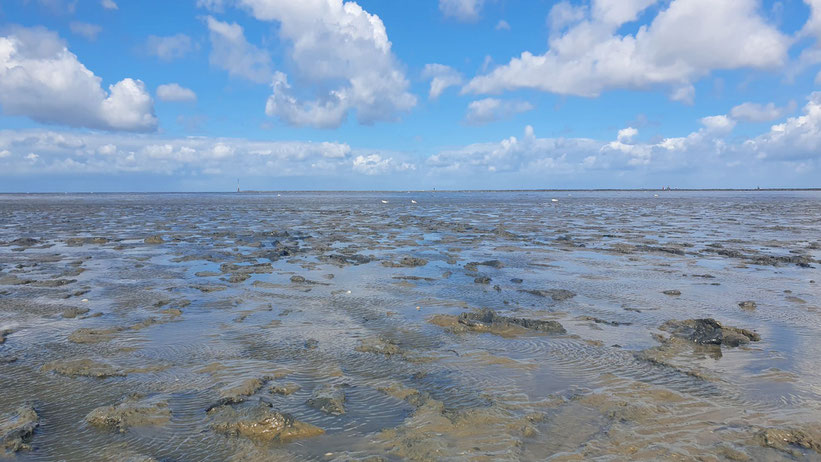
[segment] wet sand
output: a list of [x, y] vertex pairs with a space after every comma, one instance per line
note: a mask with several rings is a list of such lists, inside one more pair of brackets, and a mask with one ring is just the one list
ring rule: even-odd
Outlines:
[[345, 193], [95, 195], [1, 195], [0, 206], [0, 460], [318, 460], [322, 461], [475, 460], [821, 460], [821, 201], [821, 192], [619, 192]]

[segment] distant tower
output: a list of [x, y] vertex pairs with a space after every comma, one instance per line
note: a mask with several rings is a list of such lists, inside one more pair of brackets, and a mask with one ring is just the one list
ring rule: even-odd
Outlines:
[[237, 193], [241, 192], [240, 191], [240, 186], [239, 179], [237, 179]]

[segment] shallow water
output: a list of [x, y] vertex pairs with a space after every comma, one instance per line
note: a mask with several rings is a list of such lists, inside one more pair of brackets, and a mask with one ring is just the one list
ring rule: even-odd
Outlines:
[[[8, 331], [0, 348], [0, 420], [22, 405], [32, 405], [41, 419], [27, 449], [12, 455], [20, 460], [121, 460], [131, 455], [166, 460], [364, 460], [375, 455], [386, 460], [584, 460], [588, 459], [821, 460], [821, 367], [821, 270], [821, 192], [473, 192], [469, 193], [375, 193], [0, 195], [0, 331]], [[325, 430], [324, 435], [282, 444], [217, 433], [208, 410], [227, 388], [256, 377], [266, 384], [233, 406], [239, 409], [262, 402]], [[435, 314], [455, 315], [489, 307], [503, 315], [560, 322], [568, 333], [558, 335], [527, 331], [511, 336], [449, 330], [430, 321]], [[736, 348], [663, 343], [663, 322], [711, 317], [726, 325], [757, 331], [762, 340]], [[114, 430], [88, 425], [86, 415], [97, 407], [114, 405], [131, 396], [168, 403], [169, 421]], [[110, 377], [69, 376], [43, 365], [76, 359], [102, 361], [121, 373]], [[305, 404], [317, 389], [329, 383], [344, 391], [346, 413], [334, 416]], [[805, 445], [767, 443], [765, 430], [803, 431]], [[561, 301], [527, 292], [561, 288], [577, 294]], [[371, 341], [398, 347], [400, 353], [387, 355], [360, 347]], [[423, 266], [392, 266], [404, 257], [425, 258]], [[295, 394], [278, 395], [272, 385], [299, 384]], [[77, 333], [83, 328], [110, 329], [90, 340]], [[90, 310], [71, 319], [62, 316], [69, 307]], [[502, 267], [466, 264], [499, 259]], [[251, 274], [239, 267], [269, 263]], [[753, 311], [738, 307], [746, 299], [757, 303]], [[145, 242], [160, 235], [162, 243]]]

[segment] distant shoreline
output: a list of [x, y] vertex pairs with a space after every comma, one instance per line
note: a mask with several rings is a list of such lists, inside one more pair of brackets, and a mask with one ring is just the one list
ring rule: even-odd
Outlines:
[[110, 191], [89, 192], [0, 192], [0, 195], [30, 195], [103, 194], [241, 194], [306, 193], [440, 193], [485, 193], [494, 192], [498, 193], [511, 192], [766, 192], [789, 191], [799, 192], [808, 191], [821, 191], [821, 187], [815, 188], [682, 188], [662, 189], [640, 188], [591, 188], [569, 189], [448, 189], [426, 190], [263, 190], [233, 191]]

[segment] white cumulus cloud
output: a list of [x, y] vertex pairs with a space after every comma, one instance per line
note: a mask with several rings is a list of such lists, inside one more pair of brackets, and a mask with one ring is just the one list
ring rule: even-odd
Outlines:
[[251, 44], [246, 40], [243, 28], [236, 23], [221, 22], [208, 15], [206, 19], [212, 45], [212, 50], [210, 56], [210, 62], [212, 66], [225, 70], [232, 76], [239, 77], [258, 83], [270, 83], [273, 73], [271, 67], [271, 60], [269, 54], [263, 50]]
[[429, 98], [435, 100], [449, 87], [461, 85], [463, 81], [462, 75], [452, 67], [436, 63], [426, 65], [422, 72], [422, 78], [431, 80], [429, 94]]
[[156, 56], [162, 60], [166, 61], [170, 61], [181, 58], [194, 49], [194, 45], [190, 37], [184, 34], [180, 33], [172, 36], [161, 36], [149, 35], [146, 42], [146, 49], [149, 54]]
[[185, 102], [193, 102], [197, 100], [196, 93], [190, 89], [183, 87], [176, 83], [160, 85], [157, 89], [157, 97], [162, 101]]
[[257, 20], [279, 22], [278, 33], [294, 69], [289, 74], [279, 71], [273, 80], [272, 87], [273, 91], [266, 104], [266, 113], [293, 125], [307, 125], [326, 128], [339, 126], [351, 111], [355, 111], [359, 123], [369, 124], [379, 121], [391, 121], [416, 105], [416, 97], [408, 91], [409, 83], [393, 52], [384, 24], [378, 16], [367, 12], [357, 2], [337, 0], [307, 0], [299, 2], [288, 2], [269, 0], [238, 0], [240, 4], [248, 8]]
[[77, 35], [79, 35], [91, 41], [95, 41], [97, 37], [102, 30], [102, 27], [98, 25], [82, 22], [74, 21], [69, 24], [70, 31]]
[[447, 17], [452, 17], [460, 21], [471, 22], [478, 20], [484, 1], [485, 0], [439, 0], [439, 8], [443, 15]]
[[594, 0], [591, 7], [582, 10], [567, 3], [556, 4], [549, 19], [554, 29], [573, 24], [564, 32], [550, 35], [548, 50], [542, 54], [534, 54], [527, 51], [487, 74], [475, 77], [462, 89], [465, 93], [494, 93], [517, 89], [534, 89], [560, 94], [594, 97], [606, 90], [615, 88], [644, 89], [662, 86], [670, 88], [673, 99], [688, 102], [694, 97], [693, 82], [714, 70], [748, 68], [776, 68], [786, 61], [790, 39], [760, 17], [756, 0], [715, 1], [711, 0], [672, 0], [646, 25], [640, 26], [634, 34], [622, 34], [618, 31], [623, 24], [633, 21], [656, 1], [650, 0]]
[[736, 106], [731, 109], [730, 114], [734, 119], [750, 122], [768, 122], [778, 119], [795, 110], [795, 105], [793, 101], [787, 107], [778, 107], [773, 103], [769, 103], [765, 105], [750, 102], [746, 102]]
[[154, 131], [157, 126], [153, 102], [142, 81], [126, 78], [110, 86], [107, 93], [101, 86], [101, 79], [84, 66], [55, 33], [39, 27], [33, 28], [13, 27], [8, 35], [0, 37], [0, 104], [5, 114], [25, 116], [42, 123], [111, 130], [138, 131]]
[[511, 117], [517, 114], [533, 110], [534, 106], [528, 102], [522, 101], [501, 100], [496, 98], [486, 98], [479, 100], [473, 101], [469, 104], [465, 120], [468, 124], [475, 125], [481, 125]]

